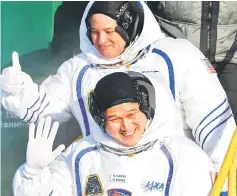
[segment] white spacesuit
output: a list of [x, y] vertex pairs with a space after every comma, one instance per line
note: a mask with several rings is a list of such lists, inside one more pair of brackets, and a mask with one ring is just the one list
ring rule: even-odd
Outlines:
[[[183, 131], [181, 115], [174, 102], [171, 94], [166, 86], [162, 84], [162, 75], [159, 81], [152, 79], [150, 80], [155, 88], [155, 94], [157, 102], [155, 104], [155, 114], [146, 128], [141, 140], [134, 147], [126, 147], [118, 142], [103, 131], [99, 127], [92, 118], [93, 126], [91, 135], [74, 143], [64, 152], [58, 157], [47, 165], [49, 158], [44, 156], [53, 149], [45, 149], [47, 141], [52, 145], [53, 140], [51, 135], [56, 135], [54, 127], [47, 138], [50, 128], [48, 120], [43, 127], [40, 119], [39, 125], [47, 130], [38, 129], [36, 134], [30, 129], [29, 140], [27, 152], [27, 162], [18, 169], [14, 178], [13, 191], [15, 196], [34, 196], [38, 195], [45, 196], [51, 195], [58, 196], [106, 195], [111, 196], [120, 195], [129, 196], [133, 195], [138, 196], [148, 195], [153, 196], [208, 196], [212, 186], [211, 173], [213, 166], [207, 155], [192, 141], [183, 136]], [[35, 155], [37, 150], [39, 150], [40, 154]], [[39, 164], [35, 163], [38, 159]], [[42, 132], [42, 136], [38, 132]]]
[[82, 20], [80, 30], [80, 41], [82, 53], [67, 61], [60, 67], [56, 75], [50, 77], [39, 86], [32, 81], [30, 76], [20, 71], [18, 62], [14, 60], [14, 66], [3, 70], [1, 82], [1, 88], [6, 92], [2, 99], [3, 106], [10, 112], [27, 123], [31, 122], [35, 122], [41, 117], [49, 115], [54, 119], [60, 122], [67, 121], [73, 114], [78, 121], [82, 130], [83, 136], [89, 136], [93, 130], [92, 122], [88, 112], [87, 105], [88, 92], [94, 88], [98, 80], [104, 76], [113, 72], [119, 72], [134, 71], [146, 74], [147, 77], [159, 78], [159, 74], [163, 75], [177, 105], [182, 112], [184, 125], [185, 135], [195, 140], [198, 145], [205, 151], [219, 169], [235, 127], [235, 122], [225, 93], [219, 82], [217, 77], [212, 67], [202, 53], [187, 40], [167, 38], [162, 34], [158, 25], [153, 15], [145, 3], [141, 2], [139, 5], [144, 12], [144, 26], [141, 35], [131, 44], [126, 49], [119, 57], [112, 59], [105, 59], [98, 53], [88, 38], [85, 19], [89, 10], [94, 2], [90, 2], [85, 11]]

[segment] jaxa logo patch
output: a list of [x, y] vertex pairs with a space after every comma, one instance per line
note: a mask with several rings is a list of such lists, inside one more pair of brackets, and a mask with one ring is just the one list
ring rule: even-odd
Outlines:
[[108, 195], [109, 196], [131, 196], [132, 194], [132, 193], [124, 189], [110, 189], [107, 191]]
[[103, 190], [101, 182], [99, 176], [96, 174], [92, 174], [94, 175], [89, 175], [87, 178], [86, 183], [85, 196], [95, 196], [102, 195], [104, 194], [104, 190]]
[[145, 182], [142, 182], [142, 189], [144, 189], [144, 191], [151, 191], [155, 190], [159, 191], [163, 191], [164, 189], [165, 184], [163, 183], [158, 182], [154, 181], [149, 181]]

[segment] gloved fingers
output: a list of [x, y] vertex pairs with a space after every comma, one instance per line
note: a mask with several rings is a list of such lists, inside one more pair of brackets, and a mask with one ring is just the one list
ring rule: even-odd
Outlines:
[[53, 124], [48, 138], [53, 141], [54, 141], [54, 140], [56, 136], [59, 125], [59, 122], [55, 121]]
[[48, 138], [50, 132], [51, 124], [51, 118], [52, 117], [48, 116], [45, 118], [44, 129], [43, 127], [42, 137], [46, 139]]
[[65, 145], [63, 144], [59, 145], [52, 153], [52, 154], [50, 162], [55, 159], [58, 155], [60, 155], [63, 150], [65, 150]]
[[[22, 72], [17, 68], [17, 65], [16, 68], [13, 66], [8, 66], [10, 67], [5, 67], [2, 71], [1, 73], [3, 77], [4, 76], [6, 81], [12, 80], [11, 76], [14, 76]], [[13, 79], [15, 79], [14, 77]]]
[[36, 138], [38, 138], [42, 137], [43, 130], [45, 122], [45, 119], [43, 118], [42, 117], [39, 121], [37, 128], [36, 134]]
[[12, 67], [17, 71], [21, 71], [21, 67], [19, 61], [19, 57], [18, 53], [14, 51], [12, 54]]
[[5, 91], [4, 88], [5, 80], [5, 76], [1, 74], [0, 77], [0, 88]]
[[21, 92], [23, 87], [21, 86], [23, 85], [13, 85], [5, 84], [1, 84], [1, 89], [2, 89], [6, 92], [10, 94], [17, 95], [15, 94], [20, 94], [20, 92]]
[[29, 141], [30, 141], [34, 140], [35, 136], [35, 124], [34, 123], [30, 123], [29, 128]]
[[26, 74], [23, 72], [18, 72], [12, 67], [6, 67], [8, 68], [4, 68], [0, 76], [0, 81], [1, 85], [7, 84], [10, 85], [21, 85], [26, 78]]

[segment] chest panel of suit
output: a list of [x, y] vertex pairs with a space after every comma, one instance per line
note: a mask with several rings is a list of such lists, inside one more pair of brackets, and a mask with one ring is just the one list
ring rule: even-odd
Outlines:
[[[149, 150], [132, 156], [119, 156], [103, 151], [99, 151], [95, 152], [92, 156], [88, 154], [88, 158], [86, 154], [81, 160], [80, 167], [80, 177], [82, 193], [86, 194], [88, 187], [97, 187], [97, 190], [102, 189], [105, 196], [111, 190], [118, 190], [122, 189], [132, 193], [132, 195], [158, 195], [162, 196], [165, 195], [165, 190], [170, 171], [170, 167], [169, 162], [162, 151], [158, 149]], [[90, 184], [90, 180], [93, 178], [94, 180], [94, 185]]]

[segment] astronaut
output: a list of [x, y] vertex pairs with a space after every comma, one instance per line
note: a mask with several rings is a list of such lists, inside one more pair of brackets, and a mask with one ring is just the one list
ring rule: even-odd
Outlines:
[[[189, 139], [182, 135], [183, 129], [181, 116], [179, 110], [173, 101], [172, 93], [160, 82], [165, 79], [160, 76], [161, 81], [153, 79], [149, 80], [145, 76], [131, 72], [116, 72], [103, 77], [96, 85], [95, 89], [89, 95], [89, 103], [90, 118], [94, 119], [92, 134], [74, 143], [64, 152], [60, 155], [64, 149], [64, 145], [60, 145], [56, 150], [52, 151], [52, 147], [59, 123], [55, 121], [51, 129], [51, 118], [40, 119], [36, 132], [34, 124], [30, 124], [27, 150], [26, 163], [19, 168], [14, 176], [13, 191], [15, 196], [28, 196], [37, 195], [46, 196], [50, 195], [59, 196], [83, 195], [88, 196], [109, 195], [107, 196], [121, 195], [132, 196], [130, 195], [141, 196], [145, 195], [152, 196], [208, 196], [212, 186], [211, 173], [213, 165], [205, 152]], [[156, 96], [155, 100], [150, 98]]]
[[35, 84], [29, 75], [21, 71], [17, 53], [13, 53], [13, 66], [4, 69], [1, 78], [1, 89], [3, 90], [2, 105], [10, 112], [17, 117], [28, 123], [35, 123], [40, 118], [49, 115], [55, 120], [65, 123], [73, 114], [81, 126], [83, 136], [89, 136], [93, 130], [93, 122], [89, 120], [89, 112], [87, 107], [88, 95], [102, 77], [114, 72], [122, 72], [133, 71], [148, 74], [147, 77], [159, 78], [159, 74], [163, 75], [171, 92], [174, 100], [182, 113], [184, 128], [183, 134], [192, 139], [208, 154], [218, 170], [224, 157], [236, 125], [225, 93], [219, 82], [214, 69], [201, 52], [187, 40], [167, 38], [161, 33], [159, 25], [150, 10], [144, 2], [105, 1], [91, 2], [86, 7], [80, 26], [80, 48], [82, 52], [61, 65], [56, 75], [50, 77], [40, 85]]

